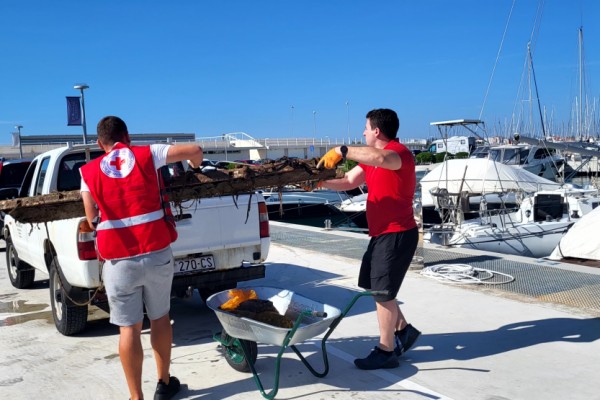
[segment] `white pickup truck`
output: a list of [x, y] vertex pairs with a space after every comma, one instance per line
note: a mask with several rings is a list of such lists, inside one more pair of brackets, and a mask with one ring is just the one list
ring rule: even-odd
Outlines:
[[[195, 288], [203, 300], [216, 292], [236, 287], [237, 282], [262, 278], [265, 274], [264, 261], [268, 255], [270, 244], [268, 214], [264, 199], [260, 193], [205, 198], [173, 208], [179, 238], [171, 245], [175, 259], [175, 274], [173, 282], [173, 296], [190, 295]], [[65, 335], [72, 335], [82, 331], [86, 326], [89, 303], [107, 310], [106, 296], [101, 288], [101, 272], [95, 249], [94, 235], [84, 217], [58, 220], [45, 223], [22, 223], [6, 214], [3, 232], [6, 243], [6, 262], [11, 283], [16, 288], [26, 288], [32, 285], [36, 271], [49, 275], [50, 300], [55, 324], [58, 331]], [[79, 190], [81, 177], [78, 170], [86, 161], [86, 152], [90, 160], [104, 153], [96, 146], [77, 145], [58, 148], [36, 156], [27, 171], [17, 197], [29, 197], [64, 191]], [[174, 163], [160, 169], [167, 187], [173, 177], [185, 172], [182, 163]]]

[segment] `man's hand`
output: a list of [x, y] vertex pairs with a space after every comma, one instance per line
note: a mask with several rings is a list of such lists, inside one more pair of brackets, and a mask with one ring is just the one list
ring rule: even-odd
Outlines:
[[192, 163], [189, 159], [188, 162], [188, 164], [189, 170], [193, 172], [194, 173], [201, 173], [202, 171], [201, 165], [197, 166], [199, 167], [194, 167]]
[[335, 169], [338, 163], [342, 160], [342, 156], [336, 152], [335, 148], [334, 148], [330, 150], [322, 157], [317, 165], [317, 168], [320, 168], [322, 166], [327, 169]]
[[302, 189], [308, 192], [311, 192], [317, 189], [322, 187], [323, 182], [321, 181], [313, 181], [311, 182], [306, 182], [302, 185], [301, 186]]

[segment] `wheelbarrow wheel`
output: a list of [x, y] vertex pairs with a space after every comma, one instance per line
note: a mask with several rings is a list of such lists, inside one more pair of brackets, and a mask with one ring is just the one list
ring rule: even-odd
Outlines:
[[[227, 362], [232, 368], [239, 372], [251, 372], [250, 363], [254, 364], [256, 361], [258, 353], [257, 344], [256, 342], [242, 339], [232, 338], [224, 331], [221, 334], [222, 344], [231, 341], [231, 345], [227, 346], [223, 345], [224, 355]], [[242, 343], [244, 344], [248, 356], [247, 358], [242, 349]]]

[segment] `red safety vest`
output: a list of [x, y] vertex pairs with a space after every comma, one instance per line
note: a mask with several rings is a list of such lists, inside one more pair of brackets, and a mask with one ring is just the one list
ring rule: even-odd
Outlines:
[[81, 174], [98, 206], [100, 213], [100, 221], [97, 227], [97, 249], [100, 257], [107, 260], [127, 258], [164, 249], [178, 237], [168, 203], [163, 208], [163, 199], [161, 193], [160, 180], [154, 165], [150, 146], [127, 146], [118, 142], [110, 152], [90, 162], [81, 168]]

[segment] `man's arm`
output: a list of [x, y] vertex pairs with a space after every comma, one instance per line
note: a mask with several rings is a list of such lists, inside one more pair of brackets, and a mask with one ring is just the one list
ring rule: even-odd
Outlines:
[[359, 186], [365, 182], [365, 174], [363, 169], [359, 166], [355, 166], [352, 170], [349, 171], [341, 178], [324, 181], [321, 182], [321, 186], [325, 188], [340, 191], [353, 189]]
[[86, 218], [90, 227], [95, 230], [93, 223], [94, 218], [98, 215], [98, 211], [96, 205], [96, 203], [89, 191], [82, 191], [81, 194], [82, 200], [83, 200]]
[[[397, 170], [401, 168], [402, 162], [400, 155], [396, 152], [392, 150], [380, 149], [368, 146], [360, 147], [356, 146], [347, 147], [348, 150], [345, 158], [367, 165], [379, 167], [391, 170]], [[341, 157], [342, 155], [339, 145], [328, 152], [334, 152]], [[327, 154], [323, 157], [323, 158], [327, 157]]]
[[192, 168], [200, 168], [203, 158], [203, 152], [201, 147], [195, 144], [180, 144], [178, 145], [173, 145], [169, 147], [167, 154], [166, 162], [169, 163], [177, 162], [178, 161], [189, 160], [189, 163]]

